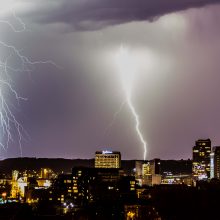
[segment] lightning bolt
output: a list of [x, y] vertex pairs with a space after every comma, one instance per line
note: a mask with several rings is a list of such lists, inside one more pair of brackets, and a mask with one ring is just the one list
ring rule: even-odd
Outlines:
[[135, 58], [136, 57], [131, 56], [127, 49], [125, 47], [121, 46], [118, 56], [116, 56], [118, 67], [120, 72], [120, 76], [122, 85], [126, 98], [126, 102], [135, 120], [135, 129], [140, 140], [140, 141], [143, 145], [144, 155], [143, 153], [144, 159], [145, 160], [146, 160], [147, 150], [147, 143], [145, 140], [140, 127], [140, 123], [139, 116], [132, 102], [132, 91], [135, 78], [135, 75], [137, 71], [138, 63]]
[[131, 94], [126, 92], [126, 101], [130, 109], [133, 116], [134, 116], [135, 122], [135, 128], [139, 138], [140, 138], [141, 143], [143, 144], [144, 154], [144, 160], [146, 160], [147, 148], [147, 144], [145, 140], [141, 131], [140, 126], [139, 115], [138, 115], [134, 106], [132, 102], [131, 95]]
[[[61, 68], [51, 60], [45, 61], [32, 61], [22, 54], [19, 49], [18, 49], [13, 45], [6, 42], [0, 40], [0, 49], [2, 48], [8, 55], [1, 54], [0, 57], [0, 136], [1, 134], [0, 146], [3, 150], [7, 152], [8, 147], [11, 142], [17, 141], [19, 147], [20, 155], [23, 156], [22, 147], [22, 140], [26, 140], [26, 137], [29, 137], [27, 133], [21, 124], [16, 118], [16, 117], [11, 109], [12, 105], [7, 98], [10, 93], [14, 97], [17, 102], [18, 107], [22, 99], [24, 101], [28, 99], [20, 96], [16, 90], [13, 85], [12, 74], [14, 73], [29, 72], [33, 70], [32, 66], [39, 64], [48, 64], [53, 65], [59, 68]], [[25, 23], [20, 18], [16, 16], [15, 12], [12, 12], [12, 15], [17, 23], [18, 27], [16, 27], [6, 19], [0, 19], [0, 25], [6, 25], [10, 28], [13, 33], [17, 33], [27, 31]], [[10, 64], [11, 59], [15, 57], [19, 60], [20, 64], [20, 68], [15, 67]]]

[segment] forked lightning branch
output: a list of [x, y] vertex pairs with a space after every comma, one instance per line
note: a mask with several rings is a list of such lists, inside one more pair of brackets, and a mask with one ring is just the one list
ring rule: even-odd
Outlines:
[[[14, 111], [14, 106], [19, 108], [20, 101], [27, 99], [20, 96], [15, 88], [13, 80], [13, 75], [32, 71], [32, 66], [39, 64], [51, 64], [57, 67], [55, 63], [51, 61], [32, 61], [27, 57], [20, 52], [22, 48], [17, 48], [13, 45], [5, 40], [0, 39], [0, 145], [2, 150], [7, 151], [10, 143], [14, 142], [18, 143], [20, 154], [22, 157], [22, 140], [27, 137], [27, 133], [19, 121], [16, 117]], [[16, 20], [18, 27], [17, 27], [8, 20], [4, 18], [0, 17], [0, 27], [8, 27], [16, 39], [16, 34], [26, 31], [26, 27], [24, 22], [20, 18], [16, 16], [15, 12], [11, 12], [11, 16]], [[11, 60], [16, 59], [19, 63], [19, 67], [15, 66]], [[11, 103], [8, 97], [14, 97], [17, 103]]]

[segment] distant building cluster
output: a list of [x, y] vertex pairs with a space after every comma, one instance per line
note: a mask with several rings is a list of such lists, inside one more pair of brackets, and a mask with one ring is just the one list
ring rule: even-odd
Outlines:
[[209, 139], [200, 139], [195, 142], [195, 146], [193, 148], [193, 156], [192, 171], [193, 181], [195, 182], [199, 180], [206, 180], [214, 178], [219, 179], [220, 179], [220, 146], [216, 146], [212, 147], [211, 144], [211, 140]]
[[[114, 216], [114, 219], [143, 219], [148, 218], [161, 219], [155, 208], [144, 203], [140, 203], [138, 200], [141, 196], [141, 187], [138, 183], [140, 177], [142, 177], [141, 184], [158, 184], [161, 182], [155, 181], [155, 175], [159, 175], [159, 160], [149, 163], [142, 163], [141, 174], [137, 176], [132, 169], [133, 175], [128, 174], [121, 168], [121, 153], [117, 151], [110, 151], [104, 150], [95, 152], [94, 167], [87, 167], [79, 166], [73, 167], [71, 173], [55, 173], [49, 168], [42, 168], [38, 171], [25, 171], [21, 173], [17, 170], [13, 170], [11, 178], [6, 180], [8, 183], [8, 189], [4, 188], [2, 192], [2, 197], [0, 203], [4, 204], [9, 202], [26, 203], [34, 207], [38, 207], [39, 211], [44, 213], [51, 212], [56, 215], [65, 215], [72, 214], [81, 216], [87, 213], [91, 219], [96, 219], [95, 216], [99, 219], [107, 219], [107, 216]], [[90, 210], [88, 214], [86, 210]]]
[[[209, 181], [214, 178], [220, 180], [220, 146], [212, 147], [210, 139], [200, 139], [195, 142], [193, 150], [192, 160], [180, 161], [171, 160], [166, 162], [157, 158], [148, 161], [136, 160], [133, 168], [129, 169], [122, 166], [121, 153], [117, 151], [112, 151], [104, 150], [95, 152], [94, 167], [75, 166], [70, 173], [56, 173], [51, 169], [46, 167], [39, 170], [26, 170], [22, 172], [15, 170], [12, 171], [11, 177], [3, 176], [0, 179], [0, 204], [11, 203], [15, 202], [20, 203], [26, 203], [30, 205], [42, 209], [46, 208], [41, 212], [52, 212], [56, 214], [66, 214], [71, 213], [76, 215], [86, 210], [90, 210], [89, 216], [95, 215], [100, 216], [100, 219], [106, 219], [105, 213], [110, 214], [117, 219], [135, 220], [136, 219], [150, 219], [161, 220], [160, 215], [153, 205], [149, 205], [148, 201], [153, 196], [149, 187], [175, 185], [183, 185], [187, 187], [193, 187], [197, 185], [199, 181]], [[174, 171], [177, 166], [182, 166], [178, 171]], [[191, 166], [191, 170], [185, 169]]]

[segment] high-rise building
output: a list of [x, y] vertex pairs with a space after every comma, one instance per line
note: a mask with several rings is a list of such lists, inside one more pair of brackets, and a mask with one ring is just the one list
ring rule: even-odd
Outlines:
[[211, 159], [211, 167], [210, 178], [216, 178], [220, 179], [220, 146], [216, 146], [212, 148]]
[[152, 175], [156, 174], [160, 174], [160, 159], [156, 158], [150, 161], [150, 170]]
[[152, 177], [150, 167], [150, 162], [144, 162], [142, 165], [142, 183], [140, 184], [145, 185], [151, 185], [152, 181]]
[[214, 178], [214, 151], [213, 153], [214, 148], [213, 148], [211, 153], [210, 154], [210, 179]]
[[121, 153], [117, 151], [96, 151], [95, 156], [95, 168], [121, 168]]
[[143, 161], [138, 160], [136, 161], [135, 162], [135, 173], [136, 179], [141, 178], [142, 174], [142, 167]]
[[159, 185], [161, 183], [160, 166], [160, 159], [155, 159], [148, 162], [143, 163], [142, 168], [142, 185]]
[[195, 142], [195, 146], [193, 148], [193, 162], [192, 171], [194, 180], [197, 180], [206, 179], [210, 177], [210, 162], [211, 144], [211, 140], [209, 139], [204, 139], [206, 140], [200, 139]]
[[142, 177], [149, 175], [151, 175], [151, 173], [150, 170], [151, 172], [150, 168], [150, 164], [148, 161], [146, 164], [146, 162], [142, 164]]

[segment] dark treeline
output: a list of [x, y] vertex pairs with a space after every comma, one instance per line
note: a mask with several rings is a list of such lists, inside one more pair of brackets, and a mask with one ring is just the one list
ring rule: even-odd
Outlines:
[[[0, 161], [0, 173], [11, 174], [12, 170], [17, 170], [21, 171], [28, 170], [34, 170], [38, 171], [42, 168], [48, 168], [52, 169], [55, 173], [69, 173], [73, 167], [81, 166], [88, 167], [94, 167], [94, 159], [74, 159], [52, 158], [29, 158], [23, 157], [25, 158], [10, 158]], [[172, 172], [173, 174], [177, 174], [181, 173], [183, 174], [187, 174], [191, 173], [192, 169], [192, 160], [161, 160], [161, 174], [164, 172]], [[131, 174], [134, 172], [135, 164], [135, 160], [122, 160], [122, 168], [126, 173]]]

